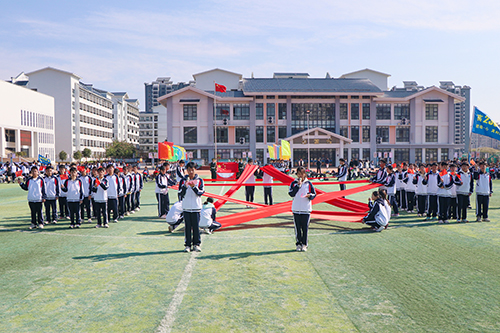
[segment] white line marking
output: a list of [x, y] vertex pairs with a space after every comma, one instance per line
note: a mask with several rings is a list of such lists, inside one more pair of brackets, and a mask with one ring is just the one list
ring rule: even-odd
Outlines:
[[188, 263], [185, 268], [184, 272], [178, 285], [171, 302], [169, 306], [165, 315], [156, 331], [158, 333], [166, 333], [171, 332], [172, 326], [175, 320], [175, 316], [177, 312], [178, 308], [181, 304], [186, 291], [188, 286], [196, 263], [196, 258], [199, 252], [193, 252]]
[[[222, 196], [223, 194], [223, 192], [225, 188], [225, 186], [222, 186], [220, 191], [219, 196]], [[226, 184], [226, 181], [223, 183]]]

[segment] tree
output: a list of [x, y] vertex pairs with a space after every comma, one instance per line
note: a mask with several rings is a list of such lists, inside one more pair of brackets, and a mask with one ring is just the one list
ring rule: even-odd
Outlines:
[[106, 149], [106, 157], [109, 157], [117, 159], [120, 158], [120, 159], [127, 158], [132, 158], [136, 152], [136, 148], [132, 143], [128, 143], [125, 141], [113, 141], [113, 143], [109, 145]]
[[59, 153], [59, 158], [61, 161], [65, 161], [66, 160], [68, 156], [66, 152], [64, 150]]
[[80, 161], [82, 157], [82, 152], [80, 151], [76, 151], [75, 153], [74, 151], [73, 158]]
[[26, 152], [22, 151], [17, 152], [15, 154], [17, 155], [15, 156], [24, 157], [26, 156]]
[[82, 153], [83, 157], [88, 158], [90, 158], [92, 154], [92, 151], [88, 148], [84, 148], [86, 149], [83, 149]]

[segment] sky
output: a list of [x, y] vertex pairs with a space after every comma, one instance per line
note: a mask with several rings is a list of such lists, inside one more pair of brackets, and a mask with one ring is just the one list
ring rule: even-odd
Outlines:
[[500, 109], [495, 101], [500, 88], [496, 78], [500, 77], [500, 2], [487, 0], [459, 0], [381, 1], [365, 0], [341, 1], [251, 0], [229, 1], [219, 0], [185, 1], [154, 0], [146, 1], [67, 1], [4, 1], [0, 15], [0, 79], [7, 80], [21, 72], [28, 72], [49, 66], [72, 72], [82, 77], [82, 82], [94, 84], [97, 88], [110, 91], [127, 91], [130, 98], [139, 98], [140, 110], [144, 109], [144, 83], [153, 81], [158, 77], [171, 77], [174, 82], [193, 80], [192, 74], [215, 68], [220, 68], [239, 73], [246, 77], [272, 77], [274, 72], [307, 72], [313, 77], [324, 77], [328, 71], [333, 78], [357, 70], [368, 68], [390, 74], [389, 87], [402, 86], [402, 81], [415, 81], [424, 86], [439, 85], [439, 81], [452, 81], [457, 85], [471, 86], [471, 105], [475, 105], [495, 121], [500, 122]]

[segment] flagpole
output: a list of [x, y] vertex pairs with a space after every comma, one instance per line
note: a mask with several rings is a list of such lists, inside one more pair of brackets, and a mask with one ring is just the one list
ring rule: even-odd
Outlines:
[[214, 124], [215, 132], [214, 136], [215, 140], [215, 155], [216, 163], [218, 162], [217, 147], [217, 123], [216, 105], [216, 91], [215, 80], [214, 83]]

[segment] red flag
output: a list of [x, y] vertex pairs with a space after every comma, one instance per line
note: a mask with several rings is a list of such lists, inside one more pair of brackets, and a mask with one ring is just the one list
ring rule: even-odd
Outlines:
[[221, 111], [222, 116], [223, 115], [229, 115], [229, 110], [223, 109]]
[[218, 92], [225, 93], [226, 91], [226, 87], [224, 85], [220, 85], [216, 83], [215, 84], [215, 91]]
[[22, 170], [18, 171], [15, 173], [16, 177], [18, 177], [22, 176], [22, 171], [20, 171]]

